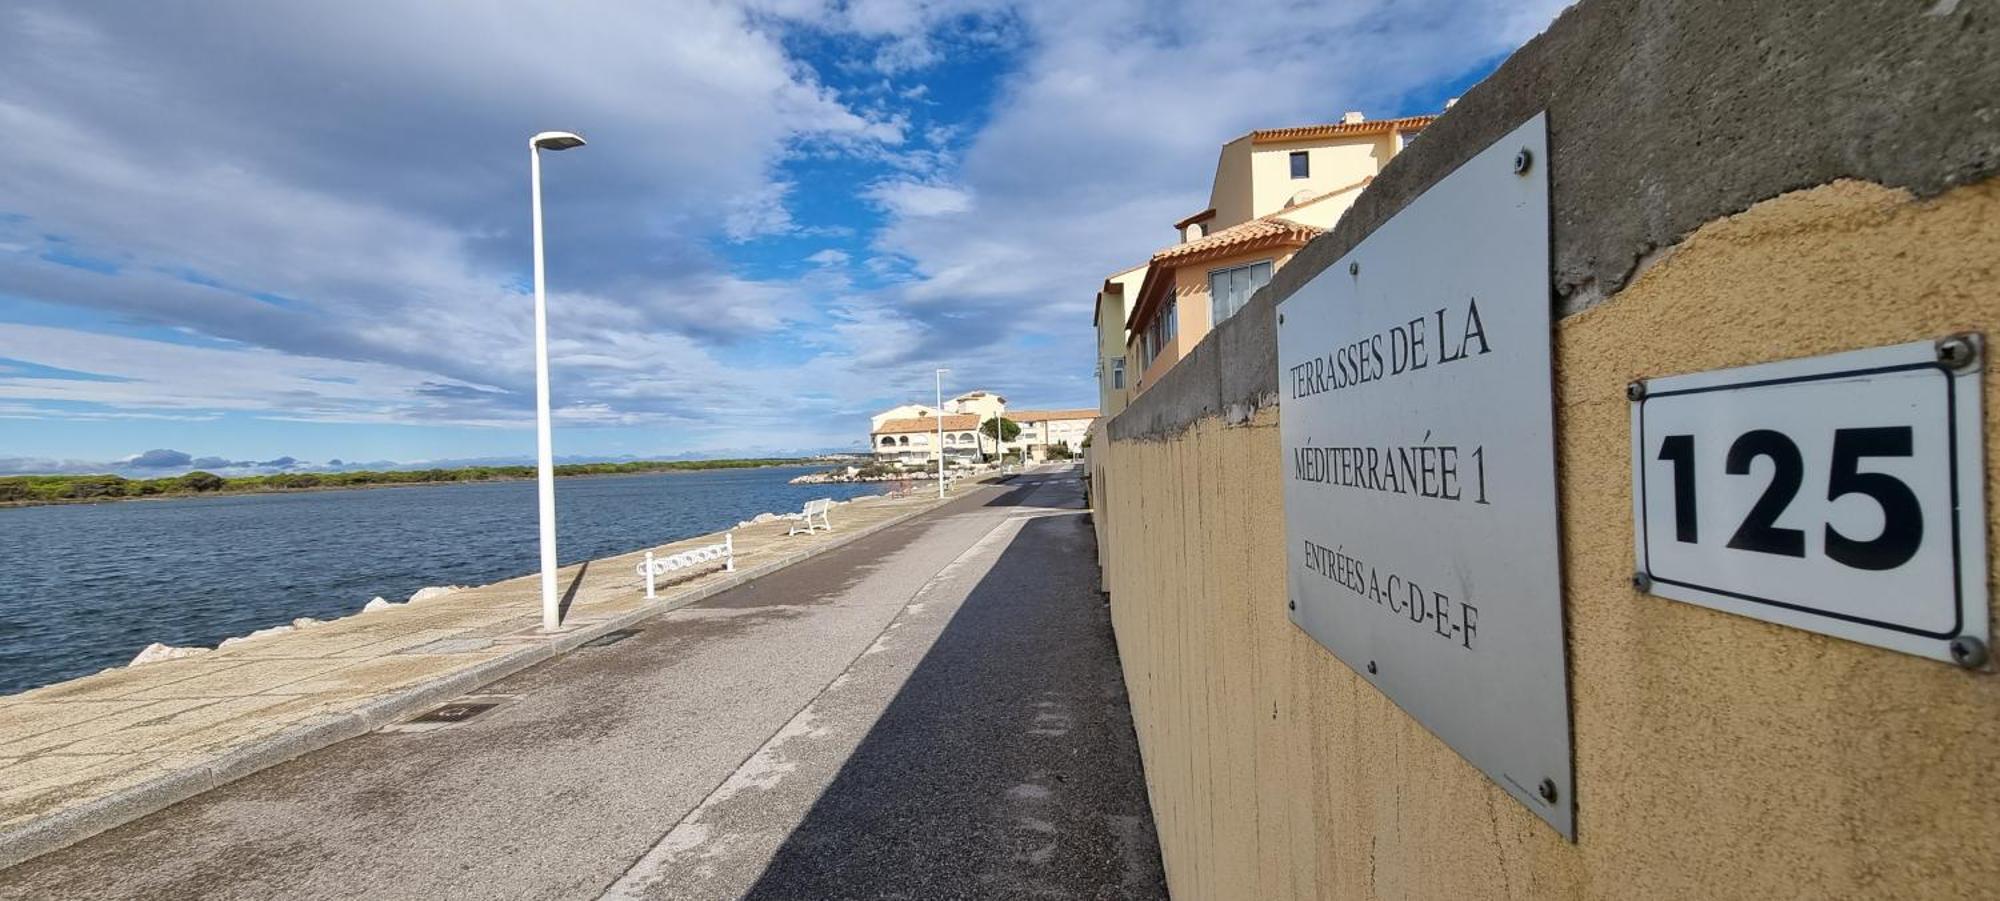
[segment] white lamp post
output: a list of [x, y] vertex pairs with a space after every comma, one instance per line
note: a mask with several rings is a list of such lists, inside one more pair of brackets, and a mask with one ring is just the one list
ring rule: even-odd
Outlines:
[[942, 405], [942, 394], [941, 383], [942, 375], [950, 371], [948, 368], [940, 368], [935, 370], [937, 406], [937, 440], [936, 451], [938, 458], [938, 488], [939, 498], [943, 499], [946, 495], [945, 480], [945, 465], [943, 447], [943, 428], [942, 423], [944, 412]]
[[539, 154], [541, 150], [563, 150], [584, 145], [584, 138], [572, 133], [551, 131], [535, 134], [530, 140], [533, 249], [538, 469], [538, 501], [540, 540], [540, 565], [543, 630], [553, 632], [560, 628], [560, 612], [556, 586], [557, 559], [549, 377]]

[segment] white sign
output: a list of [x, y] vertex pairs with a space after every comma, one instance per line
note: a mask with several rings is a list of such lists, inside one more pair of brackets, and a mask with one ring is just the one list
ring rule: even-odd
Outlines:
[[1278, 348], [1289, 596], [1293, 621], [1563, 835], [1573, 837], [1570, 728], [1558, 550], [1552, 418], [1551, 318], [1545, 121], [1540, 114], [1441, 180], [1278, 306]]
[[1652, 380], [1635, 386], [1631, 405], [1635, 536], [1640, 585], [1659, 596], [1967, 666], [1982, 663], [1989, 638], [1979, 338], [1965, 336]]

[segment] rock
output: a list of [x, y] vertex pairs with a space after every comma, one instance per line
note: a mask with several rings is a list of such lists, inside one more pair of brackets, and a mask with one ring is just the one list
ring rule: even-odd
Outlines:
[[776, 521], [781, 518], [778, 514], [766, 512], [759, 514], [753, 518], [752, 523], [757, 524], [767, 523]]
[[322, 624], [321, 620], [309, 617], [302, 617], [294, 620], [291, 624], [295, 629], [304, 629]]
[[235, 644], [262, 637], [295, 631], [295, 627], [290, 625], [282, 625], [254, 631], [244, 636], [229, 638], [222, 641], [218, 646], [218, 650], [230, 647]]
[[448, 595], [465, 587], [453, 585], [454, 586], [434, 586], [422, 588], [409, 597], [408, 603], [416, 603]]
[[362, 611], [363, 613], [387, 609], [403, 605], [394, 603], [388, 601], [384, 598], [377, 596], [368, 602], [364, 607]]
[[183, 647], [171, 646], [156, 642], [146, 646], [127, 666], [136, 666], [168, 660], [184, 658], [209, 653], [211, 649], [198, 647]]

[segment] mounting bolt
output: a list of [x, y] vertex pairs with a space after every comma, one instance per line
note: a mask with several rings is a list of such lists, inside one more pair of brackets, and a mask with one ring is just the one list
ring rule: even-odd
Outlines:
[[1544, 801], [1552, 804], [1558, 799], [1558, 791], [1556, 786], [1552, 779], [1545, 778], [1540, 783], [1538, 787], [1538, 792], [1540, 796]]
[[1367, 664], [1366, 668], [1368, 673], [1372, 675], [1376, 674], [1378, 670], [1376, 662], [1371, 660]]
[[1628, 383], [1626, 390], [1626, 394], [1629, 400], [1635, 402], [1641, 401], [1646, 397], [1647, 391], [1647, 386], [1645, 380], [1635, 380]]
[[1533, 153], [1527, 148], [1522, 148], [1516, 155], [1513, 162], [1513, 172], [1518, 175], [1524, 175], [1532, 168]]
[[1955, 370], [1963, 370], [1977, 363], [1980, 355], [1979, 346], [1974, 336], [1970, 334], [1957, 334], [1940, 339], [1936, 346], [1938, 362], [1947, 368]]
[[1953, 660], [1957, 665], [1967, 668], [1978, 668], [1987, 662], [1989, 654], [1986, 644], [1977, 638], [1970, 636], [1959, 636], [1950, 641], [1949, 648]]
[[1359, 265], [1358, 261], [1351, 261], [1349, 267], [1349, 272], [1351, 276], [1358, 276], [1359, 269]]
[[1634, 572], [1631, 578], [1631, 583], [1636, 590], [1642, 593], [1650, 592], [1652, 580], [1648, 572], [1641, 570]]
[[1288, 601], [1288, 609], [1295, 611], [1297, 608], [1297, 604], [1295, 599], [1293, 599]]
[[1277, 317], [1277, 321], [1279, 325], [1285, 324], [1284, 314], [1279, 313]]

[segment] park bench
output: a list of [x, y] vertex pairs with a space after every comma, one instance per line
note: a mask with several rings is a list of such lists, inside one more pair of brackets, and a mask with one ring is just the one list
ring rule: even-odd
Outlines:
[[822, 528], [831, 531], [829, 515], [833, 502], [829, 497], [807, 501], [800, 513], [786, 515], [793, 522], [787, 536], [803, 533], [810, 534]]
[[656, 578], [668, 573], [720, 560], [723, 564], [723, 572], [734, 572], [733, 547], [733, 533], [725, 533], [723, 542], [657, 558], [651, 549], [646, 552], [644, 561], [636, 568], [645, 579], [647, 600], [655, 598]]

